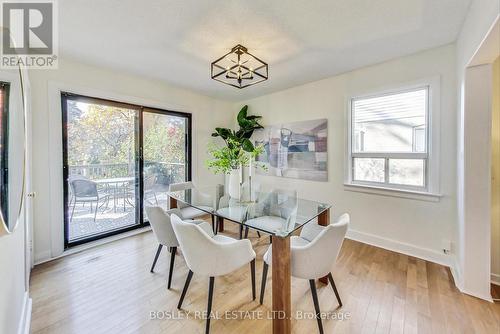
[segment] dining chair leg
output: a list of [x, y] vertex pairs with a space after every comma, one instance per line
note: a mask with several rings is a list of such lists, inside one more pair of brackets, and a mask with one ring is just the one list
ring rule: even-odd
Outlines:
[[106, 198], [106, 207], [104, 208], [108, 209], [109, 207], [109, 194]]
[[70, 222], [71, 222], [73, 217], [76, 204], [76, 198], [75, 201], [74, 201], [72, 209], [70, 218]]
[[152, 273], [154, 272], [154, 268], [155, 266], [162, 249], [163, 245], [161, 244], [159, 244], [157, 249], [153, 263], [151, 268], [150, 271]]
[[314, 304], [315, 312], [320, 334], [324, 334], [320, 312], [319, 303], [317, 293], [315, 282], [315, 280], [309, 280], [310, 286], [311, 291]]
[[261, 236], [259, 231], [257, 231], [258, 238], [262, 237]]
[[339, 294], [336, 286], [334, 282], [333, 277], [331, 273], [329, 273], [328, 276], [328, 278], [335, 294], [340, 307], [343, 305]]
[[[98, 210], [98, 202], [96, 202], [96, 206], [94, 216], [94, 223], [96, 220], [96, 218]], [[91, 208], [92, 208], [92, 204], [93, 204], [91, 201]], [[92, 209], [90, 210], [92, 211]]]
[[249, 228], [247, 227], [246, 226], [245, 231], [244, 238], [247, 239], [248, 238]]
[[251, 269], [251, 273], [252, 291], [252, 300], [254, 300], [256, 299], [256, 295], [255, 278], [255, 259], [253, 259], [250, 263]]
[[260, 297], [260, 304], [262, 305], [263, 303], [265, 292], [266, 283], [268, 270], [268, 265], [265, 261], [263, 267], [261, 286]]
[[240, 224], [239, 233], [239, 239], [241, 240], [243, 236], [243, 225]]
[[214, 277], [210, 277], [209, 280], [209, 292], [208, 297], [207, 316], [206, 329], [205, 333], [208, 334], [209, 334], [210, 329], [210, 325], [211, 313], [213, 296], [214, 284]]
[[171, 250], [170, 264], [168, 281], [167, 288], [170, 289], [171, 285], [172, 276], [174, 267], [174, 264], [177, 247], [172, 247]]
[[[106, 202], [104, 201], [97, 207], [100, 209], [104, 206]], [[100, 200], [99, 198], [97, 204], [99, 204], [99, 200]]]
[[214, 215], [211, 215], [212, 229], [214, 234], [216, 234], [216, 226], [215, 219]]
[[180, 309], [181, 309], [184, 298], [186, 294], [191, 280], [193, 275], [193, 273], [190, 269], [185, 283], [177, 308]]

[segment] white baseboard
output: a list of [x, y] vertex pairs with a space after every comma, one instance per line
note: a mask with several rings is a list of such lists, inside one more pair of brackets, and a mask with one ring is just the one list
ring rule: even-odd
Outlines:
[[491, 276], [491, 283], [495, 285], [500, 286], [500, 274], [496, 274], [492, 273]]
[[474, 297], [493, 303], [493, 300], [491, 294], [488, 293], [487, 295], [481, 294], [479, 294], [475, 292], [466, 290], [467, 289], [458, 289], [463, 293]]
[[[489, 302], [493, 302], [491, 295], [489, 294], [484, 295], [484, 294], [471, 291], [465, 288], [464, 283], [462, 277], [462, 273], [460, 269], [460, 266], [457, 259], [455, 257], [455, 260], [450, 267], [451, 272], [456, 286], [459, 291], [465, 294], [481, 299], [485, 300]], [[492, 284], [493, 282], [493, 273], [492, 275]], [[498, 275], [499, 280], [500, 279], [500, 275]]]
[[28, 292], [26, 291], [24, 295], [23, 302], [23, 308], [19, 322], [18, 330], [18, 334], [29, 334], [30, 332], [31, 319], [32, 307], [32, 300], [29, 296]]
[[[439, 264], [444, 266], [449, 267], [455, 282], [457, 289], [463, 293], [491, 302], [493, 301], [490, 295], [481, 295], [471, 291], [467, 291], [463, 286], [462, 277], [458, 263], [453, 255], [449, 255], [424, 248], [390, 239], [385, 238], [371, 234], [349, 229], [346, 236], [349, 239], [357, 241], [392, 251]], [[492, 283], [494, 276], [496, 281], [500, 286], [500, 275], [492, 275]]]
[[66, 250], [61, 254], [57, 256], [51, 256], [50, 251], [48, 255], [44, 253], [40, 253], [39, 259], [35, 259], [35, 265], [37, 265], [57, 259], [66, 256], [73, 254], [95, 247], [102, 245], [122, 239], [139, 234], [151, 231], [151, 226], [146, 226], [144, 227], [125, 232], [105, 238], [79, 245]]
[[34, 261], [34, 265], [44, 262], [51, 258], [51, 251], [49, 250], [45, 251], [44, 251], [33, 253], [35, 254]]
[[455, 260], [450, 267], [451, 272], [456, 286], [462, 293], [463, 291], [463, 287], [462, 274], [460, 268], [460, 266], [457, 259], [455, 257]]
[[349, 239], [357, 241], [378, 247], [407, 255], [446, 266], [451, 268], [452, 267], [454, 256], [449, 255], [432, 250], [401, 242], [391, 239], [384, 238], [379, 236], [350, 229], [349, 229], [346, 236]]

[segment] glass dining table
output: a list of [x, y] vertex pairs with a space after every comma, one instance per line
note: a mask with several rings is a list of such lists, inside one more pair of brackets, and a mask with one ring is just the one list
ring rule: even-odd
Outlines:
[[[222, 232], [224, 228], [224, 219], [240, 225], [240, 237], [244, 228], [253, 229], [270, 235], [272, 239], [272, 309], [273, 333], [291, 333], [291, 262], [290, 237], [303, 226], [308, 223], [325, 226], [329, 224], [331, 205], [310, 200], [298, 198], [296, 191], [281, 190], [261, 191], [252, 196], [253, 201], [242, 201], [235, 199], [224, 193], [224, 189], [222, 185], [211, 187], [205, 187], [183, 190], [168, 193], [170, 209], [182, 206], [189, 206], [209, 214], [216, 223], [215, 232]], [[326, 277], [319, 280], [328, 285]]]

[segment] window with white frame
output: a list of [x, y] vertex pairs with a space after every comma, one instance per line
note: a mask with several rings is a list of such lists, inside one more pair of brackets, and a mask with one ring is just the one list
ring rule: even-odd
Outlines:
[[354, 184], [407, 190], [428, 191], [429, 142], [429, 86], [423, 86], [418, 88], [366, 97], [353, 98], [350, 102], [350, 146], [349, 151], [350, 183]]

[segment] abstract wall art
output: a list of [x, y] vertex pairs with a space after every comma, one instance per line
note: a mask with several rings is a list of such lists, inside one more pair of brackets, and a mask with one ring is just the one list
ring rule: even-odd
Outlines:
[[264, 151], [256, 160], [268, 168], [256, 170], [258, 174], [318, 181], [328, 181], [328, 172], [327, 163], [328, 159], [327, 142], [328, 133], [327, 126], [327, 119], [314, 120], [279, 124], [277, 125], [267, 126], [263, 129], [255, 131], [252, 138], [256, 145], [263, 145]]

